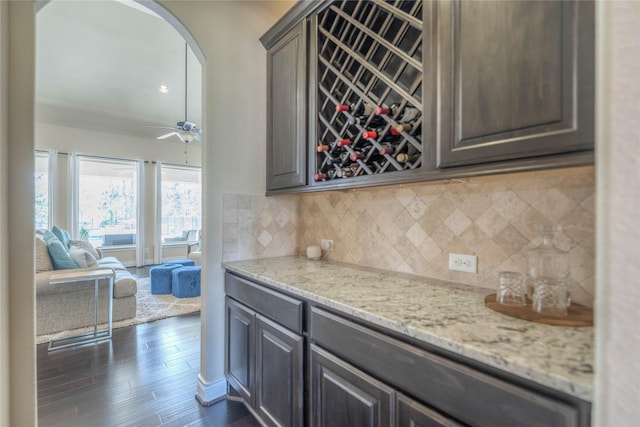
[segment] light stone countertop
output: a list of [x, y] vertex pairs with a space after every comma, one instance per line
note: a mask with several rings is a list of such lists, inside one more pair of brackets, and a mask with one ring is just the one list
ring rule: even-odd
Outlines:
[[593, 327], [565, 327], [545, 325], [509, 317], [488, 309], [484, 304], [484, 297], [490, 290], [421, 277], [328, 261], [312, 261], [293, 256], [222, 263], [227, 270], [248, 277], [371, 323], [447, 350], [588, 401], [592, 401], [593, 361]]

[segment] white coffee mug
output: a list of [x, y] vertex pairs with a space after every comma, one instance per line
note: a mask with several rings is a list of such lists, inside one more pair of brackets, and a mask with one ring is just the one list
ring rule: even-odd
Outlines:
[[322, 255], [320, 246], [314, 245], [310, 246], [308, 246], [306, 250], [307, 258], [312, 260], [319, 259], [320, 259]]

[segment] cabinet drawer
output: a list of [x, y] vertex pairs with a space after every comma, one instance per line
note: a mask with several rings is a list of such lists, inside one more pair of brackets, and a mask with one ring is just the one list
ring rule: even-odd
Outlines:
[[287, 296], [240, 277], [234, 275], [227, 272], [225, 275], [225, 290], [227, 295], [248, 306], [267, 317], [275, 321], [298, 334], [302, 334], [303, 302]]
[[581, 420], [576, 407], [488, 375], [466, 366], [417, 348], [364, 327], [316, 307], [312, 307], [310, 319], [310, 339], [378, 378], [439, 410], [449, 414], [469, 425], [493, 427], [500, 426], [578, 426]]

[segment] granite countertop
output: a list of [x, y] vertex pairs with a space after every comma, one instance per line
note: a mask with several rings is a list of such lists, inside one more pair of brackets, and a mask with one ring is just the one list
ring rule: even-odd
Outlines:
[[436, 346], [588, 401], [592, 401], [593, 359], [593, 327], [563, 327], [540, 324], [504, 316], [485, 307], [484, 297], [490, 290], [421, 277], [328, 261], [312, 261], [293, 256], [256, 260], [229, 262], [223, 264], [226, 269], [388, 329]]

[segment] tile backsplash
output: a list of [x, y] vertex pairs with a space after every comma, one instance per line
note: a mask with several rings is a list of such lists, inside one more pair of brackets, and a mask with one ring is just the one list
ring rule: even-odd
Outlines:
[[[319, 244], [322, 238], [334, 239], [335, 249], [328, 258], [338, 261], [453, 281], [493, 289], [499, 270], [526, 271], [526, 252], [541, 242], [531, 227], [537, 223], [554, 223], [562, 225], [563, 231], [555, 240], [556, 245], [570, 254], [573, 300], [591, 306], [594, 298], [595, 223], [595, 168], [586, 167], [448, 181], [274, 197], [235, 195], [225, 195], [223, 200], [224, 228], [223, 257], [224, 261], [296, 254], [309, 244]], [[448, 271], [449, 252], [478, 255], [478, 274]]]
[[297, 254], [298, 207], [299, 203], [297, 196], [266, 197], [262, 195], [244, 195], [224, 194], [223, 199], [223, 244], [222, 257], [223, 261], [230, 261], [290, 255]]

